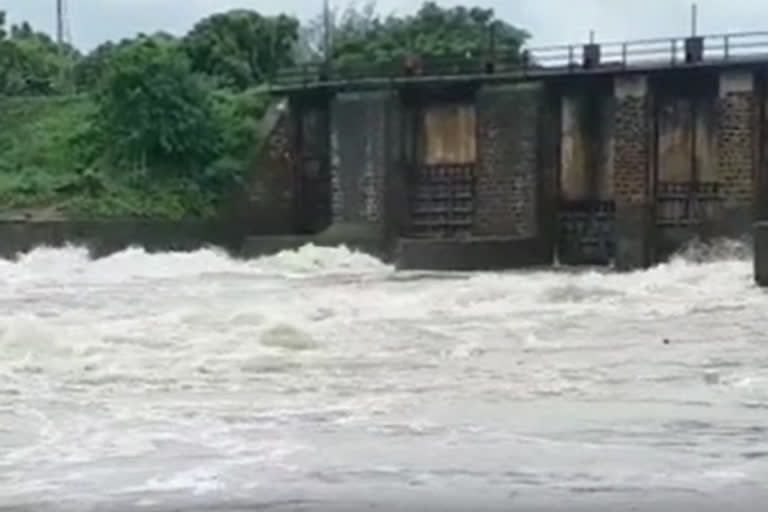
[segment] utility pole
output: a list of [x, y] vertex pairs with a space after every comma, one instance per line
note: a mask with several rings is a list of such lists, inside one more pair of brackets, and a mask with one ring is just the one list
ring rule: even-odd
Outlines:
[[691, 6], [691, 36], [694, 37], [697, 35], [697, 21], [698, 11], [697, 4], [693, 3]]
[[331, 37], [330, 33], [331, 29], [330, 10], [330, 0], [324, 0], [323, 9], [324, 42], [324, 56], [326, 63], [330, 63], [331, 53]]
[[56, 0], [56, 30], [57, 44], [61, 47], [64, 42], [64, 0]]

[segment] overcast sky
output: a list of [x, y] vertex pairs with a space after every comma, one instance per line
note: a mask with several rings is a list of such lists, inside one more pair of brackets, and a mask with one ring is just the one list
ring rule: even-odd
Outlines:
[[[533, 33], [532, 45], [541, 45], [580, 42], [586, 39], [590, 29], [595, 29], [598, 41], [685, 35], [690, 29], [690, 0], [469, 0], [465, 3], [454, 0], [440, 0], [439, 4], [446, 6], [462, 3], [495, 8], [500, 17]], [[268, 14], [283, 11], [305, 19], [319, 13], [322, 0], [67, 0], [72, 40], [79, 47], [87, 50], [108, 39], [117, 39], [137, 33], [163, 30], [179, 34], [189, 29], [196, 20], [210, 13], [237, 7], [249, 8]], [[765, 0], [698, 0], [700, 32], [716, 33], [732, 31], [768, 30], [768, 10]], [[11, 21], [28, 20], [36, 26], [52, 33], [55, 25], [55, 0], [0, 0], [0, 10], [6, 10]], [[420, 0], [379, 0], [377, 4], [382, 12], [409, 12], [421, 4]], [[346, 6], [349, 0], [330, 0], [334, 4]]]

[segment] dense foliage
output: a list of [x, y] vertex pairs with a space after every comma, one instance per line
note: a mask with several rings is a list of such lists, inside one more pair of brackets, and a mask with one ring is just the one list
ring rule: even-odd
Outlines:
[[347, 61], [380, 63], [403, 57], [406, 53], [427, 56], [463, 55], [471, 54], [478, 55], [490, 52], [493, 44], [495, 51], [511, 52], [516, 53], [528, 35], [523, 31], [496, 19], [492, 9], [457, 7], [443, 9], [433, 2], [427, 2], [413, 16], [380, 18], [371, 7], [361, 12], [350, 10], [345, 13], [333, 39], [332, 54], [334, 59], [343, 63]]
[[[328, 54], [336, 63], [383, 62], [416, 52], [426, 56], [487, 51], [492, 26], [497, 47], [516, 52], [528, 34], [496, 19], [492, 10], [460, 7], [445, 9], [429, 2], [410, 17], [380, 16], [372, 4], [331, 14], [331, 38], [325, 38], [321, 17], [303, 25], [289, 15], [265, 16], [249, 10], [234, 10], [205, 17], [181, 38], [161, 32], [103, 44], [84, 55], [69, 46], [60, 47], [51, 37], [24, 23], [8, 27], [4, 13], [0, 12], [0, 169], [0, 198], [5, 209], [51, 209], [70, 215], [181, 217], [213, 215], [226, 192], [240, 181], [249, 164], [259, 123], [271, 103], [265, 88], [280, 68]], [[325, 42], [332, 42], [326, 53]]]

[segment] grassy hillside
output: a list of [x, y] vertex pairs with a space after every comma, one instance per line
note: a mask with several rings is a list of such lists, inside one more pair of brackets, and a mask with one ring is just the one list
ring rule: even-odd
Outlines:
[[132, 170], [111, 169], [95, 154], [93, 134], [90, 130], [95, 106], [88, 96], [63, 97], [0, 98], [0, 215], [31, 214], [35, 216], [77, 218], [134, 217], [173, 219], [185, 217], [208, 218], [216, 213], [215, 198], [189, 183], [177, 180], [142, 179]]
[[77, 135], [76, 130], [87, 128], [92, 105], [87, 99], [79, 97], [7, 98], [0, 98], [0, 208], [4, 211], [30, 207], [40, 208], [56, 206], [60, 201], [58, 190], [77, 179], [77, 149], [73, 143]]

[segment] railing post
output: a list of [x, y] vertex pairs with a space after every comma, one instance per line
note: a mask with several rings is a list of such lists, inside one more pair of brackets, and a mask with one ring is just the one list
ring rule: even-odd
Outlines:
[[528, 71], [531, 61], [531, 54], [529, 50], [525, 49], [522, 53], [521, 57], [521, 61], [523, 73], [524, 76], [527, 76]]
[[685, 49], [685, 63], [698, 63], [702, 61], [704, 56], [704, 38], [699, 36], [692, 36], [685, 39], [684, 43]]
[[730, 43], [730, 39], [729, 35], [725, 35], [724, 38], [724, 60], [729, 60], [729, 53], [730, 48], [729, 47]]
[[574, 49], [573, 45], [569, 45], [568, 58], [568, 70], [572, 70], [574, 66]]
[[673, 66], [676, 62], [677, 44], [677, 40], [672, 38], [671, 43], [671, 63]]
[[628, 64], [627, 59], [628, 61], [628, 44], [629, 43], [626, 42], [622, 43], [622, 65], [625, 69], [626, 68]]
[[583, 47], [582, 62], [582, 68], [589, 69], [600, 66], [601, 54], [601, 45], [593, 43], [589, 43]]

